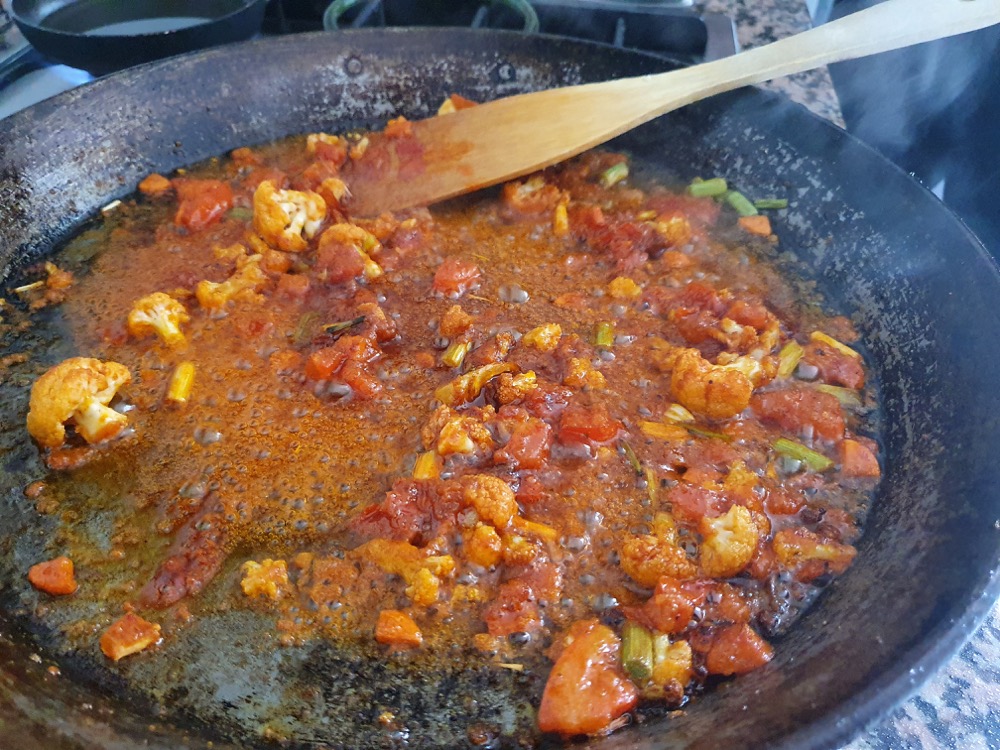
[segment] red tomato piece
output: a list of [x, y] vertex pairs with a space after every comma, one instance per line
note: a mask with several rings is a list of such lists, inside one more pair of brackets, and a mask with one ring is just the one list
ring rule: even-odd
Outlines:
[[595, 619], [575, 623], [570, 629], [568, 639], [572, 638], [555, 663], [546, 684], [538, 714], [538, 726], [544, 732], [552, 732], [567, 736], [597, 733], [607, 729], [614, 720], [636, 706], [639, 696], [637, 688], [622, 671], [619, 660], [620, 639], [612, 630]]
[[726, 626], [716, 633], [706, 657], [705, 666], [711, 674], [727, 675], [742, 674], [752, 671], [768, 663], [773, 657], [773, 648], [747, 624]]
[[612, 418], [603, 404], [596, 404], [590, 407], [570, 403], [562, 413], [559, 423], [559, 439], [565, 443], [584, 443], [603, 444], [616, 438], [622, 428], [621, 422]]
[[173, 178], [172, 184], [178, 196], [179, 204], [175, 217], [175, 223], [192, 231], [197, 231], [206, 227], [219, 220], [233, 205], [233, 191], [229, 184], [219, 180], [209, 179]]
[[777, 424], [783, 428], [801, 435], [810, 431], [816, 437], [828, 440], [838, 440], [844, 436], [845, 424], [840, 402], [833, 395], [809, 388], [799, 387], [756, 394], [751, 398], [751, 408], [763, 419]]
[[511, 463], [515, 469], [537, 469], [542, 467], [549, 458], [552, 439], [552, 431], [550, 426], [542, 420], [529, 417], [526, 421], [515, 426], [506, 445], [494, 455], [494, 462], [499, 463]]
[[727, 511], [730, 504], [720, 492], [684, 482], [680, 482], [669, 490], [667, 496], [672, 508], [673, 515], [678, 522], [692, 526], [697, 526], [704, 517], [716, 517]]
[[457, 515], [465, 505], [461, 484], [437, 480], [398, 479], [383, 501], [366, 508], [349, 523], [352, 531], [363, 539], [383, 538], [414, 543], [437, 536], [445, 528], [453, 527], [457, 522]]
[[805, 346], [802, 361], [816, 367], [819, 372], [819, 378], [825, 383], [855, 389], [863, 388], [865, 380], [865, 373], [860, 359], [849, 355], [821, 341], [812, 341]]
[[457, 257], [449, 257], [439, 267], [434, 275], [433, 284], [434, 291], [446, 295], [456, 297], [478, 286], [481, 276], [480, 269], [473, 262]]
[[839, 445], [839, 457], [841, 465], [841, 471], [845, 476], [879, 478], [881, 471], [878, 460], [872, 450], [858, 441], [845, 438]]

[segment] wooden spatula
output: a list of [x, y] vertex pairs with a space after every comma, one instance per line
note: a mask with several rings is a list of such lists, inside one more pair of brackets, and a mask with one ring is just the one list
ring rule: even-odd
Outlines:
[[[1000, 0], [888, 0], [878, 5], [789, 38], [730, 57], [671, 72], [555, 89], [512, 97], [412, 123], [414, 141], [388, 139], [369, 157], [363, 157], [350, 177], [352, 214], [363, 216], [389, 210], [428, 204], [504, 181], [562, 161], [665, 113], [714, 94], [819, 67], [832, 62], [861, 57], [974, 30], [1000, 23]], [[378, 167], [364, 162], [378, 159]]]

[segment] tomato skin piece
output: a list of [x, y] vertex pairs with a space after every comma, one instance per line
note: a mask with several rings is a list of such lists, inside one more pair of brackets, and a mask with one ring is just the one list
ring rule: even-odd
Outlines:
[[206, 227], [219, 220], [232, 206], [234, 197], [232, 189], [228, 183], [219, 180], [184, 178], [174, 178], [172, 183], [179, 199], [179, 205], [175, 217], [175, 223], [192, 231], [197, 231]]
[[716, 633], [706, 657], [705, 665], [710, 674], [727, 675], [744, 674], [765, 665], [773, 658], [773, 651], [770, 645], [747, 624], [726, 626]]
[[51, 595], [67, 595], [75, 593], [77, 589], [77, 585], [74, 575], [74, 567], [72, 561], [67, 556], [60, 556], [50, 560], [36, 564], [29, 569], [28, 578], [33, 587]]
[[609, 628], [594, 619], [575, 623], [569, 631], [572, 641], [564, 648], [548, 677], [538, 714], [538, 726], [541, 731], [557, 733], [567, 737], [582, 734], [595, 734], [607, 729], [614, 720], [635, 707], [639, 697], [639, 691], [623, 672], [619, 662], [620, 638]]

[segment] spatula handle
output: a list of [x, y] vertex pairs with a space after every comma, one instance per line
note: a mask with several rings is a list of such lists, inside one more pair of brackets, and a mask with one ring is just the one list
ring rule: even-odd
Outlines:
[[[690, 68], [689, 82], [698, 92], [697, 98], [813, 69], [834, 62], [862, 57], [980, 29], [1000, 22], [1000, 0], [887, 0], [875, 6], [776, 42], [729, 57]], [[676, 96], [664, 92], [666, 110], [677, 107]]]

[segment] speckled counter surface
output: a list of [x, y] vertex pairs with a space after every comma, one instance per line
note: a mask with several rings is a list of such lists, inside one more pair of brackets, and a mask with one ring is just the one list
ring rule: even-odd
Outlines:
[[[928, 680], [912, 698], [894, 711], [876, 727], [844, 746], [843, 750], [1000, 750], [1000, 606], [995, 606], [987, 621], [953, 659]], [[744, 50], [808, 29], [812, 23], [804, 0], [704, 0], [695, 4], [701, 10], [728, 14], [736, 20], [738, 40]], [[781, 92], [823, 117], [843, 127], [840, 108], [828, 71], [824, 69], [779, 80], [764, 86]]]
[[[695, 7], [702, 11], [723, 13], [735, 19], [738, 39], [742, 49], [749, 49], [810, 28], [811, 22], [805, 0], [695, 0]], [[817, 114], [843, 127], [841, 112], [828, 70], [822, 69], [779, 79], [762, 86], [783, 93], [793, 100], [804, 105]]]

